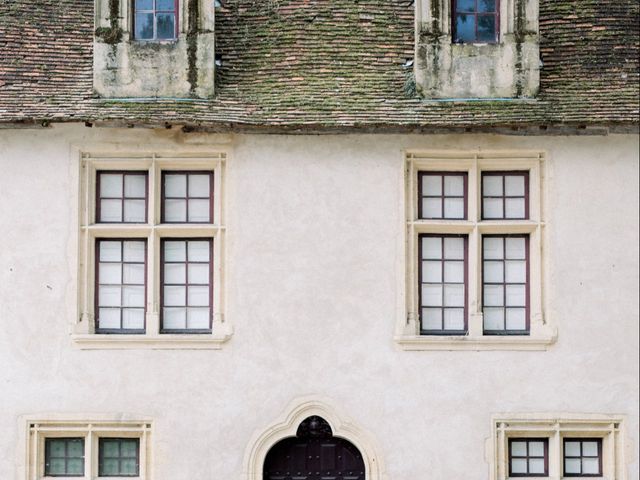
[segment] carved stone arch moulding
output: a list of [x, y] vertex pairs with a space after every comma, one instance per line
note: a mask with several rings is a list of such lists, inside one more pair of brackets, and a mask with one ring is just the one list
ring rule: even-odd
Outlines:
[[300, 398], [292, 401], [282, 415], [272, 423], [264, 428], [256, 431], [252, 437], [246, 449], [243, 464], [243, 480], [262, 480], [262, 471], [265, 459], [270, 449], [280, 441], [286, 438], [295, 437], [299, 426], [306, 419], [312, 416], [318, 416], [325, 420], [331, 428], [334, 437], [345, 439], [353, 444], [360, 452], [364, 461], [367, 480], [387, 480], [378, 452], [368, 433], [356, 425], [347, 417], [341, 414], [327, 399], [313, 396]]

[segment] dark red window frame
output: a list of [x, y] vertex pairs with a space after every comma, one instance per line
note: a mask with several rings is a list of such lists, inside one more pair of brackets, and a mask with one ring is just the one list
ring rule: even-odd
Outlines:
[[[160, 248], [160, 333], [169, 334], [204, 334], [211, 333], [213, 325], [214, 303], [213, 299], [214, 291], [214, 280], [213, 276], [214, 268], [214, 239], [206, 237], [192, 237], [188, 238], [180, 237], [173, 237], [171, 238], [162, 238]], [[187, 328], [181, 329], [165, 329], [163, 325], [164, 309], [164, 289], [165, 285], [164, 276], [164, 269], [165, 263], [174, 263], [185, 264], [185, 284], [166, 284], [169, 286], [185, 286], [185, 308], [188, 308], [188, 289], [189, 285], [188, 272], [188, 267], [189, 263], [205, 263], [203, 262], [189, 262], [188, 257], [188, 241], [205, 241], [209, 242], [209, 323], [209, 329], [191, 329]], [[183, 241], [187, 242], [185, 257], [185, 262], [165, 262], [165, 243], [168, 241]], [[204, 286], [201, 284], [193, 284], [197, 286]]]
[[[563, 477], [602, 477], [603, 473], [603, 463], [602, 438], [592, 438], [581, 437], [577, 438], [563, 438]], [[566, 459], [583, 459], [585, 458], [598, 458], [599, 472], [595, 474], [573, 473], [566, 473]], [[598, 446], [598, 456], [596, 457], [583, 455], [583, 442], [597, 442]], [[581, 454], [579, 457], [573, 456], [567, 456], [566, 451], [566, 442], [580, 442], [580, 448]]]
[[[468, 264], [468, 244], [469, 242], [468, 235], [456, 234], [420, 234], [418, 237], [418, 292], [420, 331], [420, 335], [466, 335], [468, 331], [468, 297], [469, 293]], [[423, 260], [422, 243], [422, 239], [427, 237], [436, 238], [441, 238], [443, 246], [441, 263], [443, 264], [442, 274], [443, 300], [441, 309], [443, 316], [442, 322], [443, 330], [427, 330], [422, 328], [422, 309], [423, 311], [422, 301], [423, 269], [422, 264]], [[447, 308], [461, 308], [459, 307], [444, 307], [444, 285], [447, 285], [444, 281], [444, 238], [462, 238], [464, 241], [464, 257], [463, 261], [464, 267], [464, 330], [444, 330], [444, 313]], [[459, 283], [454, 284], [459, 285]]]
[[[45, 455], [44, 459], [45, 463], [45, 477], [84, 477], [86, 468], [85, 461], [85, 437], [47, 437], [45, 440]], [[51, 473], [49, 464], [51, 460], [50, 443], [52, 441], [65, 441], [65, 457], [54, 457], [57, 458], [64, 458], [65, 462], [65, 471], [68, 471], [68, 460], [70, 460], [82, 458], [83, 462], [82, 474], [67, 474], [69, 473], [59, 474]], [[82, 457], [72, 457], [68, 456], [68, 441], [81, 441], [83, 454]]]
[[[484, 295], [485, 285], [503, 285], [503, 302], [505, 330], [488, 330], [483, 327], [484, 335], [530, 335], [530, 236], [527, 234], [491, 234], [491, 235], [482, 235], [481, 246], [482, 284], [481, 294], [483, 313], [485, 308], [494, 308], [484, 306]], [[506, 271], [505, 262], [510, 259], [506, 259], [506, 238], [525, 238], [525, 244], [526, 281], [525, 290], [525, 314], [526, 330], [508, 330], [506, 327], [506, 312], [507, 308], [506, 301], [506, 285], [519, 285], [519, 283], [506, 282]], [[503, 283], [493, 282], [485, 283], [485, 265], [484, 242], [486, 238], [503, 238], [503, 256], [502, 260], [489, 259], [489, 261], [502, 261], [503, 265]], [[513, 307], [517, 309], [523, 307]]]
[[[98, 477], [138, 477], [140, 473], [140, 438], [128, 438], [102, 437], [99, 438], [98, 453]], [[104, 459], [114, 460], [118, 460], [120, 473], [122, 470], [122, 461], [135, 459], [136, 463], [136, 472], [133, 474], [125, 474], [121, 473], [117, 474], [110, 474], [108, 475], [104, 473]], [[136, 441], [136, 457], [125, 457], [121, 455], [121, 446], [122, 441]], [[104, 450], [104, 442], [119, 442], [118, 450], [120, 453], [119, 457], [105, 457]]]
[[[155, 9], [157, 0], [153, 0], [154, 4], [154, 8], [152, 10], [136, 9], [136, 0], [131, 0], [131, 8], [132, 14], [131, 18], [132, 26], [131, 30], [133, 38], [138, 41], [154, 42], [155, 41], [163, 41], [167, 42], [174, 41], [179, 37], [179, 13], [180, 12], [179, 5], [180, 0], [174, 0], [174, 10], [160, 10], [156, 8]], [[154, 34], [153, 38], [144, 38], [140, 39], [135, 37], [136, 27], [136, 13], [153, 13], [154, 21]], [[174, 34], [172, 38], [161, 39], [157, 38], [157, 15], [160, 13], [172, 13], [175, 15]]]
[[[483, 171], [481, 175], [481, 201], [480, 210], [482, 220], [498, 221], [503, 220], [528, 220], [530, 217], [530, 198], [529, 175], [529, 171]], [[505, 186], [506, 183], [505, 178], [507, 176], [523, 176], [525, 189], [524, 194], [525, 214], [523, 218], [517, 217], [506, 217], [506, 200], [510, 198], [524, 198], [521, 196], [507, 196]], [[502, 176], [502, 182], [503, 196], [486, 196], [484, 192], [484, 178], [490, 176]], [[503, 216], [501, 217], [486, 218], [484, 215], [484, 202], [485, 198], [495, 198], [502, 199], [503, 207]]]
[[[148, 209], [149, 187], [149, 180], [148, 171], [100, 170], [96, 172], [96, 213], [95, 222], [105, 224], [119, 224], [123, 223], [128, 224], [140, 224], [148, 222]], [[101, 177], [103, 174], [112, 175], [122, 175], [122, 197], [101, 197]], [[109, 199], [122, 201], [122, 222], [111, 222], [101, 221], [101, 200], [109, 200]], [[145, 218], [144, 222], [125, 222], [124, 211], [125, 200], [144, 200], [145, 204]], [[125, 188], [125, 178], [127, 175], [136, 176], [144, 175], [145, 179], [145, 197], [126, 197]]]
[[[473, 12], [458, 11], [458, 0], [452, 0], [451, 29], [453, 42], [458, 44], [471, 43], [498, 43], [500, 36], [500, 0], [495, 0], [495, 12], [491, 12], [483, 13], [479, 12], [478, 5], [479, 0], [475, 0], [475, 8]], [[475, 28], [475, 38], [471, 42], [467, 41], [457, 40], [457, 14], [464, 14], [469, 16], [473, 16]], [[489, 16], [495, 18], [495, 35], [493, 40], [478, 40], [478, 16]]]
[[[161, 223], [172, 224], [213, 224], [214, 222], [214, 172], [210, 171], [182, 170], [178, 171], [168, 170], [163, 170], [161, 177]], [[167, 199], [186, 200], [186, 219], [184, 222], [170, 221], [166, 221], [165, 216], [165, 203]], [[186, 197], [166, 197], [165, 179], [167, 175], [186, 175]], [[200, 200], [209, 199], [209, 220], [205, 222], [197, 222], [189, 221], [189, 199], [196, 199]], [[209, 175], [209, 197], [189, 197], [189, 175]]]
[[[100, 334], [144, 334], [146, 330], [147, 292], [148, 285], [147, 270], [147, 266], [148, 246], [146, 238], [140, 238], [130, 237], [128, 238], [97, 238], [95, 241], [95, 273], [94, 296], [94, 301], [95, 333]], [[124, 248], [124, 242], [144, 242], [145, 247], [144, 258], [144, 315], [145, 317], [143, 329], [126, 329], [122, 328], [123, 320], [123, 306], [119, 306], [120, 314], [120, 322], [121, 328], [117, 329], [102, 329], [99, 325], [99, 288], [100, 284], [99, 280], [100, 258], [100, 243], [103, 241], [117, 241], [122, 242], [121, 251], [121, 259], [120, 264], [131, 263], [139, 264], [139, 262], [124, 262], [123, 252]], [[121, 283], [122, 287], [128, 284]]]
[[[549, 438], [510, 438], [508, 443], [509, 459], [509, 477], [549, 477]], [[544, 474], [536, 473], [516, 473], [512, 472], [512, 459], [522, 459], [527, 460], [527, 471], [529, 468], [528, 460], [533, 459], [544, 459]], [[544, 456], [542, 457], [529, 455], [529, 442], [543, 442], [544, 446]], [[512, 442], [523, 442], [527, 444], [527, 456], [514, 456], [512, 453]]]
[[[444, 171], [420, 171], [418, 174], [418, 218], [423, 219], [446, 220], [466, 220], [468, 217], [468, 176], [467, 172], [458, 172], [454, 171], [450, 172]], [[464, 206], [463, 217], [446, 217], [445, 214], [444, 204], [446, 198], [463, 198]], [[459, 176], [463, 177], [463, 196], [457, 196], [445, 195], [445, 176]], [[423, 211], [423, 198], [440, 198], [442, 203], [442, 217], [425, 217]], [[426, 192], [423, 191], [423, 178], [426, 176], [442, 176], [441, 195], [430, 195]]]

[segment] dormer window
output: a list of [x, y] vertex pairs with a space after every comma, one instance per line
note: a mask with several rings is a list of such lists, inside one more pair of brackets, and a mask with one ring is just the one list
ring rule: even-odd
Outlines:
[[455, 43], [497, 43], [499, 36], [499, 0], [453, 0], [452, 10], [454, 14], [452, 25], [453, 29], [453, 39]]
[[136, 40], [173, 40], [177, 38], [178, 31], [177, 24], [178, 0], [135, 0], [134, 5], [134, 36]]

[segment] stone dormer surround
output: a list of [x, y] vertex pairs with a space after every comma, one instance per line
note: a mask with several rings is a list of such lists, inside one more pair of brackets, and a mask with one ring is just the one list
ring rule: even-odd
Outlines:
[[415, 72], [417, 89], [423, 97], [439, 99], [448, 98], [457, 99], [490, 98], [531, 98], [537, 95], [539, 87], [540, 56], [539, 51], [538, 0], [499, 0], [499, 37], [497, 43], [475, 43], [457, 44], [452, 41], [452, 0], [417, 0], [416, 5], [416, 51]]
[[100, 96], [108, 98], [173, 98], [210, 98], [214, 93], [215, 44], [214, 39], [215, 15], [214, 2], [206, 0], [178, 0], [178, 34], [176, 39], [161, 41], [138, 41], [133, 38], [133, 2], [126, 0], [95, 0], [95, 17], [93, 75], [94, 90]]

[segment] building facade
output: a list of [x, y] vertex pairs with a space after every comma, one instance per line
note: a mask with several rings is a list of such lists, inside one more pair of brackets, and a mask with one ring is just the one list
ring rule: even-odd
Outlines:
[[318, 1], [98, 1], [65, 0], [57, 2], [0, 1], [0, 227], [0, 381], [0, 479], [15, 480], [58, 478], [166, 480], [478, 480], [590, 478], [638, 480], [638, 210], [638, 6], [633, 2], [550, 1], [546, 0], [376, 2]]

